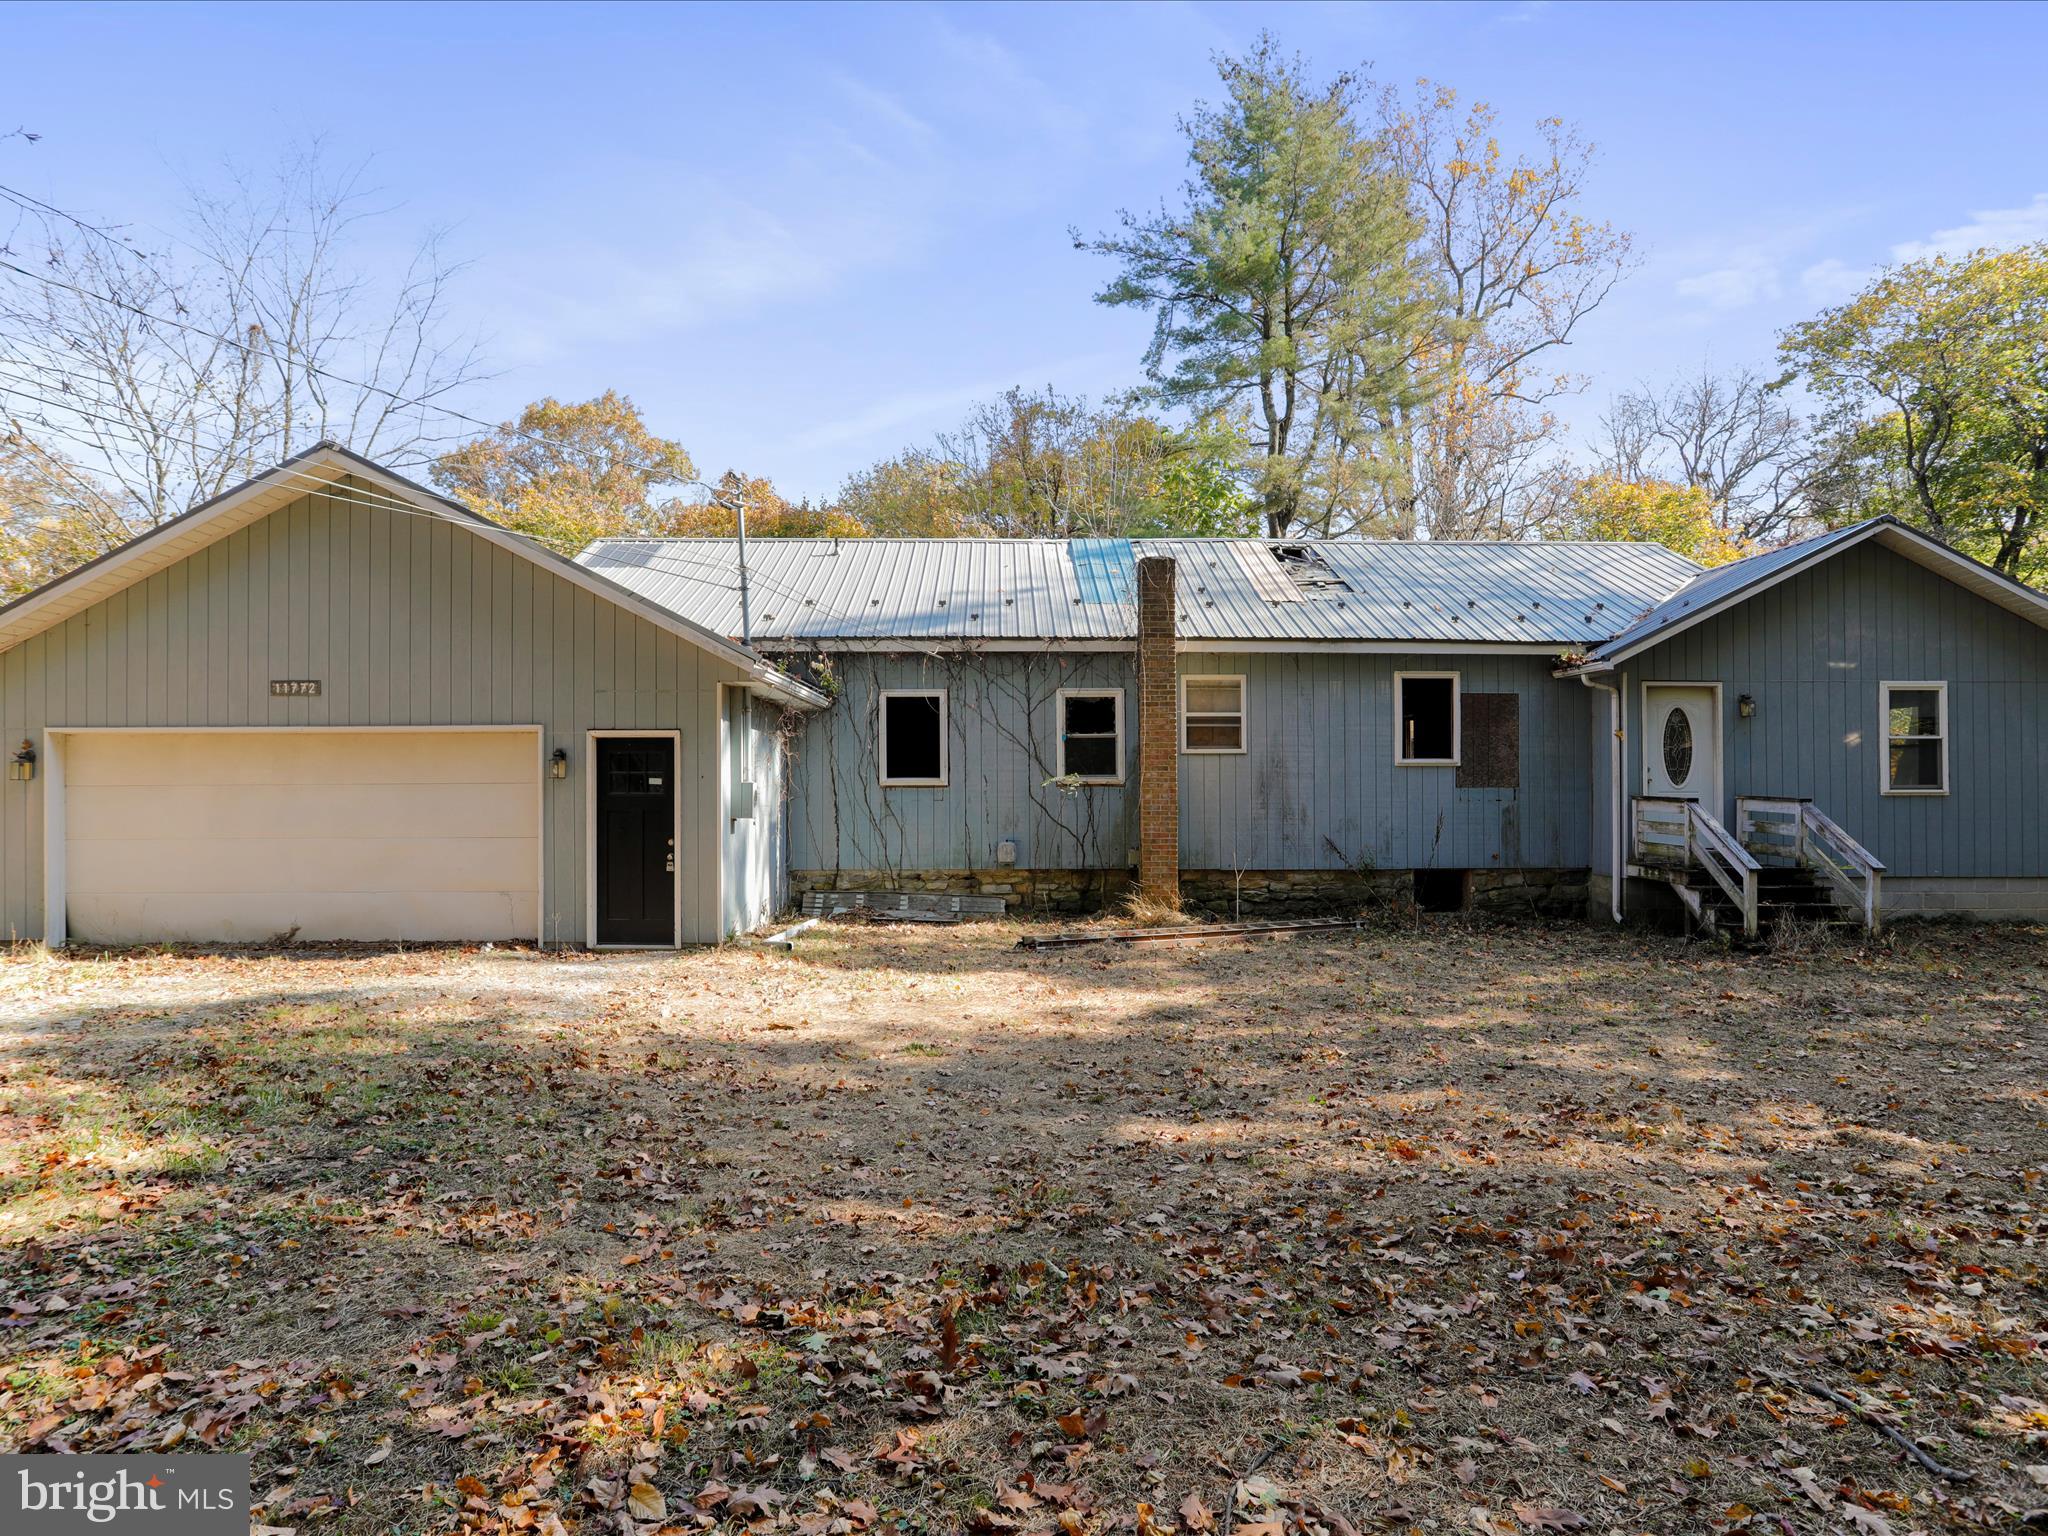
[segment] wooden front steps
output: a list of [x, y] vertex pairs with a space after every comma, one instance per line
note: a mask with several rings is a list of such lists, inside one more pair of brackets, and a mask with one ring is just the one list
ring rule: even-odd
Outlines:
[[1736, 829], [1732, 832], [1696, 801], [1643, 795], [1633, 799], [1631, 877], [1657, 880], [1670, 886], [1703, 931], [1729, 933], [1751, 943], [1790, 919], [1876, 931], [1881, 921], [1881, 882], [1885, 866], [1807, 799], [1745, 796], [1737, 801]]

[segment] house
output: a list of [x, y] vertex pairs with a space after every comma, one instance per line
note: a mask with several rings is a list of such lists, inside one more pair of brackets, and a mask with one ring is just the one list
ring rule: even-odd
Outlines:
[[0, 789], [0, 932], [12, 938], [113, 943], [266, 939], [503, 940], [632, 945], [711, 941], [755, 926], [784, 904], [781, 723], [827, 701], [751, 652], [346, 450], [323, 443], [0, 610], [0, 731], [13, 775]]
[[1753, 930], [1785, 882], [1807, 881], [1868, 922], [1916, 910], [2047, 916], [2048, 599], [1883, 518], [1708, 572], [1656, 545], [1125, 540], [768, 540], [740, 551], [728, 540], [605, 540], [569, 562], [366, 460], [325, 443], [0, 610], [0, 739], [14, 755], [0, 798], [0, 925], [11, 937], [66, 942], [533, 939], [546, 943], [668, 946], [744, 933], [810, 890], [858, 887], [995, 894], [1022, 908], [1084, 909], [1138, 884], [1246, 915], [1379, 897], [1618, 919], [1664, 906]]
[[1227, 910], [1261, 911], [1390, 893], [1432, 904], [1625, 914], [1675, 904], [1754, 929], [1775, 881], [1801, 870], [1864, 921], [1913, 911], [2048, 916], [2048, 837], [2036, 812], [2048, 791], [2048, 599], [1883, 517], [1708, 572], [1656, 545], [1609, 543], [1282, 542], [1244, 539], [756, 541], [749, 549], [750, 615], [739, 613], [737, 551], [725, 540], [602, 541], [578, 563], [711, 631], [738, 634], [837, 695], [793, 735], [787, 816], [791, 889], [859, 887], [995, 892], [1026, 906], [1087, 906], [1135, 878]]

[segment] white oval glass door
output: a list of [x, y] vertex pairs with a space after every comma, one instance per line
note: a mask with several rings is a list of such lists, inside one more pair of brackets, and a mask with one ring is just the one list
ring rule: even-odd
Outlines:
[[1683, 798], [1700, 802], [1718, 817], [1718, 725], [1715, 690], [1702, 685], [1646, 685], [1643, 741], [1644, 793], [1651, 796]]

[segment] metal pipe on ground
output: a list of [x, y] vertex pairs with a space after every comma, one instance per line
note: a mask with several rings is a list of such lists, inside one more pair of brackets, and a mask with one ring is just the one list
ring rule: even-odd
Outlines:
[[754, 941], [760, 947], [780, 949], [785, 952], [793, 952], [795, 937], [818, 925], [821, 919], [817, 918], [810, 918], [799, 922], [784, 930]]

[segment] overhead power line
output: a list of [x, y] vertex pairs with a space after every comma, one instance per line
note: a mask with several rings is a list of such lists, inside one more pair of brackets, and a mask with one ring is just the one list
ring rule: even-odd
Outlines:
[[347, 387], [387, 398], [401, 408], [415, 407], [436, 411], [487, 431], [503, 431], [547, 448], [560, 446], [508, 423], [492, 423], [438, 402], [434, 397], [438, 390], [410, 398], [389, 387], [354, 379], [302, 358], [288, 358], [270, 348], [256, 345], [176, 318], [163, 316], [136, 304], [0, 259], [0, 269], [99, 303], [108, 304], [156, 324], [172, 327], [283, 365], [293, 367]]
[[[447, 521], [441, 515], [380, 492], [357, 486], [345, 486], [295, 468], [281, 466], [265, 473], [284, 476], [308, 493], [368, 509], [389, 511], [436, 521]], [[693, 573], [685, 579], [697, 580], [737, 594], [737, 570], [711, 562], [670, 555], [673, 565], [690, 567]], [[81, 408], [77, 402], [53, 401], [12, 384], [4, 373], [0, 373], [0, 396], [26, 399], [82, 418], [120, 426], [118, 419], [101, 417]], [[798, 604], [805, 602], [810, 594], [750, 572], [750, 581], [777, 596]], [[182, 446], [215, 453], [223, 451], [218, 445], [209, 447], [203, 441], [166, 434], [166, 439]], [[531, 535], [493, 524], [518, 537], [538, 544]]]

